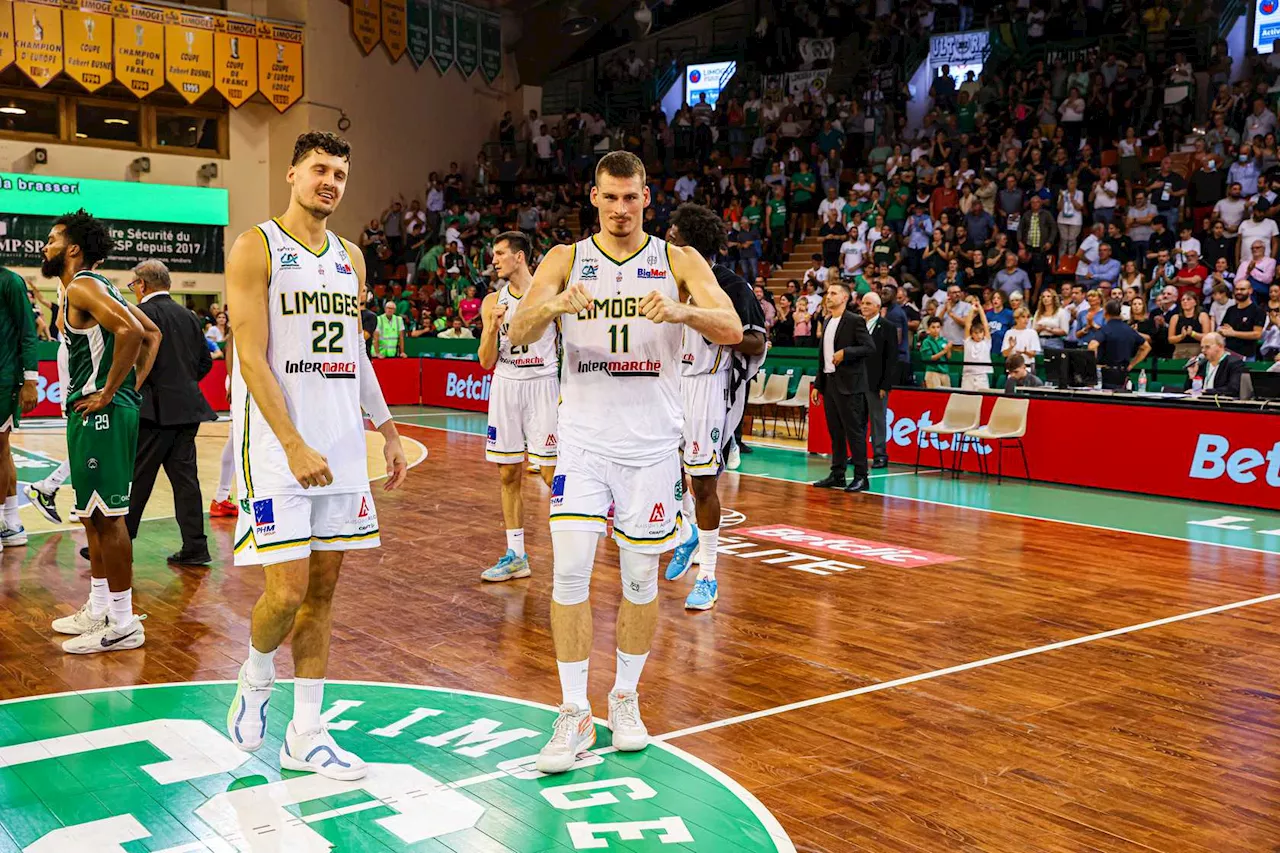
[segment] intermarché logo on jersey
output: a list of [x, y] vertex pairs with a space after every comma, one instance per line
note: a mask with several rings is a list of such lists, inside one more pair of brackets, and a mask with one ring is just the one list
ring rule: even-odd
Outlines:
[[[707, 851], [795, 851], [778, 824], [750, 794], [714, 769], [672, 747], [654, 744], [642, 753], [590, 753], [569, 773], [548, 777], [534, 770], [534, 757], [549, 735], [556, 713], [550, 708], [498, 697], [405, 686], [329, 682], [325, 718], [339, 741], [370, 763], [367, 778], [349, 783], [280, 770], [276, 759], [291, 707], [289, 684], [277, 684], [266, 741], [258, 754], [241, 753], [225, 735], [225, 710], [234, 693], [233, 683], [165, 685], [70, 694], [0, 703], [0, 822], [21, 849], [52, 853], [121, 850], [308, 853], [496, 849], [527, 853], [550, 850]], [[608, 729], [597, 725], [597, 752], [608, 746]]]
[[285, 369], [286, 374], [295, 374], [318, 373], [328, 379], [356, 379], [356, 361], [322, 361], [303, 359], [286, 361]]

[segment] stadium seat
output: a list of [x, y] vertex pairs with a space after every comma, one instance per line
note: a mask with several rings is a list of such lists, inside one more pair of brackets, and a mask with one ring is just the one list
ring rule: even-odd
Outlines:
[[[1029, 398], [1003, 396], [997, 399], [987, 424], [977, 428], [966, 431], [965, 437], [979, 441], [994, 441], [997, 446], [997, 483], [1001, 482], [1003, 465], [1002, 460], [1006, 441], [1015, 443], [1021, 452], [1025, 477], [1030, 482], [1029, 467], [1022, 439], [1026, 432], [1029, 406]], [[984, 475], [989, 476], [989, 464], [983, 455], [979, 454], [978, 459]]]
[[1100, 165], [1109, 167], [1114, 170], [1118, 164], [1119, 156], [1117, 149], [1111, 148], [1102, 151], [1100, 157]]
[[[784, 373], [779, 373], [770, 376], [766, 381], [763, 391], [757, 403], [761, 411], [762, 421], [769, 407], [773, 407], [774, 421], [774, 432], [776, 436], [777, 410], [777, 405], [787, 398], [787, 390], [789, 382], [789, 376]], [[761, 435], [765, 434], [763, 425]]]
[[[980, 423], [982, 396], [975, 394], [965, 394], [953, 393], [949, 395], [941, 423], [919, 428], [920, 438], [917, 442], [917, 453], [915, 470], [918, 475], [924, 436], [929, 435], [958, 437], [962, 440], [967, 432], [977, 429]], [[953, 476], [958, 471], [961, 445], [957, 444], [953, 451]], [[941, 443], [938, 448], [939, 456], [939, 468], [945, 471], [946, 467]]]
[[1075, 274], [1079, 261], [1078, 257], [1074, 255], [1064, 255], [1059, 258], [1058, 262], [1053, 271], [1055, 275], [1062, 275], [1071, 276]]
[[810, 404], [810, 393], [815, 376], [809, 375], [801, 376], [794, 392], [790, 397], [776, 404], [778, 410], [787, 426], [788, 434], [791, 435], [791, 414], [796, 415], [797, 436], [803, 436]]

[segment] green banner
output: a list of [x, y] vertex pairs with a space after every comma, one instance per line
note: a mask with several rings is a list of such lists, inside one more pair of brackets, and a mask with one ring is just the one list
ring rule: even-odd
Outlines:
[[0, 207], [5, 213], [55, 217], [82, 208], [101, 218], [147, 222], [180, 223], [224, 226], [228, 224], [228, 191], [224, 189], [71, 178], [0, 172]]
[[[100, 265], [103, 270], [127, 270], [148, 259], [161, 260], [174, 273], [224, 273], [224, 229], [222, 225], [202, 224], [166, 224], [133, 220], [104, 219], [116, 244], [110, 257]], [[40, 267], [43, 260], [42, 254], [46, 239], [56, 217], [7, 212], [0, 212], [0, 265], [12, 267]], [[0, 203], [9, 208], [9, 194], [0, 194]]]
[[445, 75], [456, 60], [456, 51], [455, 38], [456, 30], [455, 3], [451, 0], [432, 0], [431, 43], [431, 58], [441, 75]]
[[428, 61], [431, 53], [431, 0], [408, 0], [407, 5], [408, 44], [407, 52], [414, 67], [418, 69]]
[[502, 72], [503, 56], [501, 18], [498, 14], [481, 13], [480, 26], [480, 70], [487, 81], [492, 84]]
[[479, 12], [474, 8], [461, 4], [456, 5], [456, 63], [465, 78], [469, 78], [478, 69], [480, 48], [479, 39]]

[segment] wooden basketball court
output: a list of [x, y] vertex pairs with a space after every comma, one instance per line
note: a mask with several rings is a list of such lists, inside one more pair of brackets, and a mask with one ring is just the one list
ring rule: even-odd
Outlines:
[[[338, 850], [571, 850], [1046, 851], [1268, 851], [1280, 848], [1280, 628], [1280, 555], [1256, 550], [987, 511], [883, 494], [847, 495], [773, 477], [726, 474], [720, 488], [726, 514], [718, 606], [692, 615], [681, 607], [691, 582], [661, 583], [662, 620], [640, 688], [645, 722], [660, 743], [639, 758], [611, 755], [602, 725], [601, 764], [550, 780], [511, 769], [541, 746], [548, 729], [502, 743], [496, 771], [460, 747], [445, 757], [476, 764], [462, 782], [434, 769], [443, 814], [464, 815], [469, 794], [485, 813], [461, 829], [394, 844], [382, 821], [401, 807], [370, 787], [376, 810], [324, 789], [293, 810], [296, 832], [309, 828]], [[483, 438], [440, 421], [402, 429], [430, 452], [400, 493], [377, 493], [383, 548], [352, 555], [337, 597], [330, 680], [439, 687], [440, 702], [477, 693], [508, 701], [495, 724], [540, 727], [560, 696], [549, 629], [551, 546], [546, 519], [548, 491], [536, 476], [525, 480], [526, 533], [534, 574], [530, 580], [484, 586], [477, 577], [503, 550], [496, 471], [483, 461]], [[232, 520], [211, 520], [212, 569], [174, 569], [163, 561], [179, 542], [158, 488], [154, 512], [137, 542], [135, 605], [149, 616], [144, 649], [89, 657], [64, 656], [47, 623], [79, 606], [88, 591], [88, 565], [76, 555], [82, 533], [46, 531], [0, 557], [0, 698], [233, 679], [246, 650], [249, 611], [262, 586], [261, 571], [230, 566]], [[190, 782], [187, 800], [161, 797], [156, 779], [135, 768], [158, 760], [152, 747], [120, 746], [104, 761], [119, 772], [99, 774], [68, 739], [156, 714], [165, 688], [88, 693], [0, 704], [0, 850], [312, 850], [248, 831], [230, 838], [225, 820], [191, 804], [282, 779], [268, 748], [234, 772]], [[590, 692], [599, 717], [614, 674], [613, 620], [619, 595], [615, 545], [599, 551], [592, 597], [596, 629]], [[382, 700], [333, 687], [327, 695], [357, 745], [412, 730], [431, 740], [430, 704], [412, 698], [375, 732], [360, 721]], [[210, 695], [184, 694], [162, 716], [193, 715], [217, 730], [232, 688], [222, 683]], [[115, 846], [69, 829], [93, 821], [119, 832], [124, 811], [146, 829]], [[225, 426], [214, 424], [201, 442], [202, 481], [213, 481]], [[601, 774], [613, 761], [640, 781], [626, 796]], [[54, 459], [60, 448], [37, 432], [18, 445]], [[273, 702], [275, 748], [289, 708], [287, 690]], [[564, 825], [524, 809], [549, 803], [570, 817]], [[710, 794], [692, 783], [722, 776], [731, 780]], [[1102, 496], [1140, 515], [1143, 499]], [[277, 660], [283, 677], [292, 673], [287, 647]], [[107, 788], [137, 786], [128, 803]], [[640, 811], [661, 800], [666, 818]], [[743, 818], [716, 822], [744, 802]]]

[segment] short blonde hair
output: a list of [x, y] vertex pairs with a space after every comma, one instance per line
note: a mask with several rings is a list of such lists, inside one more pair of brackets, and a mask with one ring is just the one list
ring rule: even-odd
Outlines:
[[647, 184], [647, 175], [645, 167], [641, 159], [631, 152], [619, 150], [611, 152], [602, 157], [598, 163], [594, 172], [597, 184], [601, 174], [624, 179], [639, 176], [642, 185]]
[[1025, 306], [1019, 308], [1014, 312], [1014, 316], [1015, 320], [1024, 317], [1029, 319], [1031, 317], [1031, 313]]

